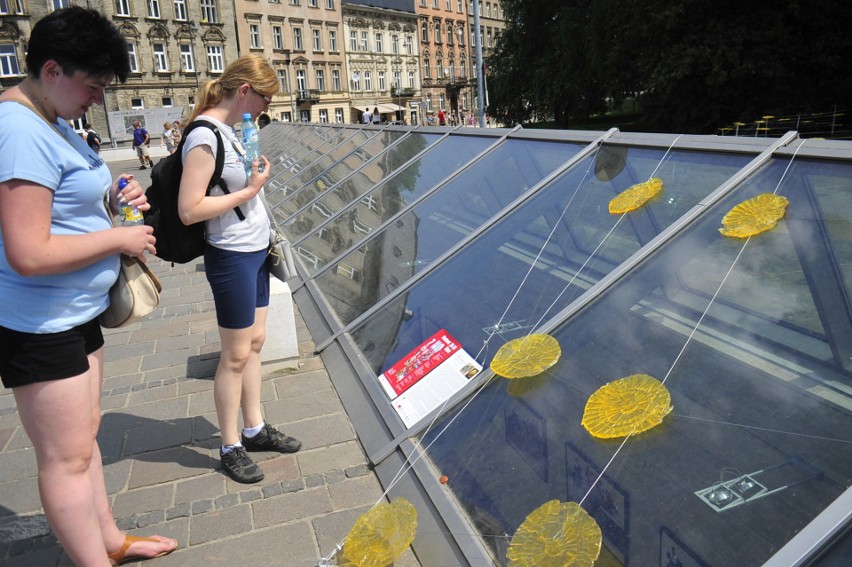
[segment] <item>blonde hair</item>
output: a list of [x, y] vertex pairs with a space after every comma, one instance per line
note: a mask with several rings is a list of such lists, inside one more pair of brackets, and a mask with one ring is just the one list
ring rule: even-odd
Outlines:
[[172, 122], [167, 121], [167, 122], [164, 123], [164, 128], [167, 130], [172, 128]]
[[272, 98], [279, 90], [279, 84], [276, 72], [265, 58], [256, 55], [245, 55], [228, 65], [220, 77], [214, 80], [208, 80], [200, 86], [196, 98], [196, 106], [191, 114], [183, 124], [188, 125], [201, 113], [219, 104], [223, 99], [232, 97], [243, 84], [248, 83], [257, 93]]

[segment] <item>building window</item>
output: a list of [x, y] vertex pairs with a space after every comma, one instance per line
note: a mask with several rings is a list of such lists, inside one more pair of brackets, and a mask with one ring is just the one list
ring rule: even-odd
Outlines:
[[153, 44], [154, 67], [156, 72], [168, 72], [168, 61], [165, 44]]
[[342, 91], [341, 84], [340, 70], [334, 69], [332, 72], [332, 87], [333, 91]]
[[322, 47], [321, 30], [319, 29], [312, 29], [313, 51], [322, 51]]
[[329, 46], [329, 50], [332, 52], [338, 52], [337, 35], [336, 30], [329, 30], [328, 32]]
[[394, 71], [393, 76], [394, 74], [394, 85], [398, 91], [401, 87], [401, 75], [400, 71]]
[[179, 47], [180, 51], [181, 61], [181, 67], [184, 72], [195, 72], [194, 55], [191, 48], [192, 46], [189, 44], [181, 44]]
[[381, 33], [376, 33], [375, 36], [375, 50], [378, 54], [383, 52], [383, 48], [382, 35]]
[[429, 42], [428, 25], [428, 24], [425, 20], [422, 24], [421, 33], [421, 40], [424, 44]]
[[326, 8], [328, 9], [333, 10], [335, 9], [335, 5], [334, 0], [326, 0]]
[[273, 26], [272, 28], [274, 49], [280, 50], [283, 49], [283, 34], [281, 26]]
[[218, 13], [217, 9], [216, 0], [201, 0], [202, 22], [207, 23], [218, 23]]
[[131, 14], [130, 9], [129, 0], [116, 0], [116, 15], [125, 16], [130, 16]]
[[492, 48], [492, 31], [489, 27], [486, 34], [487, 40], [486, 45], [488, 49]]
[[443, 110], [445, 109], [445, 105], [446, 99], [445, 93], [441, 92], [440, 94], [439, 92], [439, 107], [442, 111]]
[[386, 83], [385, 72], [383, 71], [379, 71], [378, 74], [378, 87], [379, 91], [385, 91], [386, 89]]
[[175, 20], [181, 21], [185, 21], [188, 19], [187, 12], [186, 0], [174, 0], [174, 12]]
[[372, 85], [372, 77], [371, 72], [368, 71], [364, 73], [364, 87], [365, 91], [370, 92], [373, 90]]
[[329, 122], [328, 115], [328, 110], [324, 109], [320, 109], [322, 110], [319, 110], [319, 122], [322, 123], [327, 123]]
[[300, 93], [304, 93], [307, 89], [306, 73], [304, 69], [298, 69], [296, 72], [297, 84], [297, 88]]
[[427, 110], [433, 110], [433, 103], [432, 96], [431, 94], [427, 94], [426, 99], [427, 106]]
[[294, 50], [299, 51], [304, 51], [303, 43], [302, 34], [302, 29], [297, 27], [293, 29], [293, 46]]
[[14, 45], [10, 44], [2, 44], [0, 47], [0, 76], [6, 77], [11, 76], [21, 75], [17, 55]]
[[406, 52], [409, 56], [413, 54], [413, 39], [411, 35], [410, 34], [405, 36], [405, 46]]
[[408, 87], [412, 89], [416, 88], [416, 81], [415, 72], [413, 71], [409, 71], [408, 74]]
[[255, 49], [261, 48], [260, 31], [258, 24], [249, 24], [249, 31], [250, 47]]
[[442, 30], [441, 23], [436, 21], [435, 26], [434, 40], [436, 44], [441, 44], [442, 42]]
[[448, 24], [447, 29], [447, 44], [451, 46], [454, 44], [453, 29], [453, 28], [452, 24]]
[[291, 0], [289, 1], [290, 5], [299, 6], [300, 4], [300, 0]]
[[23, 0], [11, 0], [11, 8], [10, 5], [10, 0], [0, 0], [0, 15], [4, 15], [15, 14], [24, 15], [23, 4]]
[[161, 17], [160, 14], [159, 0], [147, 0], [147, 16], [150, 18], [154, 18], [158, 19]]
[[173, 105], [173, 101], [172, 97], [168, 96], [166, 97], [162, 97], [161, 102], [162, 107], [172, 107]]
[[131, 72], [139, 72], [138, 58], [136, 45], [134, 42], [128, 41], [128, 54]]
[[316, 85], [317, 89], [323, 92], [327, 90], [326, 89], [324, 74], [324, 69], [316, 69]]
[[430, 60], [428, 57], [424, 57], [424, 78], [427, 79], [431, 79], [431, 71]]
[[310, 8], [311, 7], [316, 8], [318, 7], [318, 0], [309, 0], [308, 4]]
[[344, 115], [343, 108], [335, 108], [335, 122], [338, 124], [342, 124], [344, 120]]
[[136, 97], [138, 98], [131, 98], [131, 107], [133, 110], [137, 110], [144, 109], [144, 100], [141, 98]]
[[352, 90], [356, 92], [361, 92], [360, 72], [355, 70], [352, 75]]
[[393, 34], [392, 37], [392, 53], [394, 54], [398, 54], [399, 52], [399, 37], [397, 34]]
[[53, 11], [58, 10], [64, 8], [70, 7], [70, 0], [52, 0]]
[[437, 68], [437, 76], [439, 79], [444, 78], [444, 75], [443, 60], [442, 56], [438, 55], [436, 60]]
[[459, 63], [460, 75], [461, 79], [466, 77], [466, 62], [463, 58]]
[[222, 72], [224, 69], [224, 62], [222, 46], [218, 45], [207, 46], [207, 51], [208, 67], [211, 72]]
[[460, 25], [457, 31], [457, 32], [459, 39], [459, 43], [460, 47], [465, 45], [464, 34], [464, 28]]
[[357, 31], [350, 31], [350, 48], [352, 52], [358, 51]]
[[452, 0], [446, 0], [446, 10], [448, 11], [452, 11]]
[[458, 13], [462, 13], [463, 11], [463, 7], [462, 0], [457, 0], [457, 11]]
[[336, 269], [336, 273], [341, 276], [352, 280], [357, 282], [361, 280], [360, 270], [349, 265], [344, 263], [339, 263]]
[[369, 51], [368, 32], [362, 30], [361, 35], [361, 45], [362, 51], [367, 52]]
[[284, 69], [278, 69], [277, 73], [280, 86], [280, 90], [284, 92], [290, 92], [290, 88], [289, 83], [287, 76], [287, 71]]

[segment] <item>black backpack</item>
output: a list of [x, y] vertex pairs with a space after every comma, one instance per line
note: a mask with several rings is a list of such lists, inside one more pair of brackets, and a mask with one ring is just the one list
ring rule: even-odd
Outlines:
[[[208, 196], [212, 188], [218, 184], [225, 193], [229, 192], [226, 183], [221, 178], [224, 165], [224, 152], [222, 136], [215, 125], [205, 120], [196, 120], [187, 126], [183, 133], [182, 138], [175, 152], [157, 162], [151, 170], [151, 185], [146, 191], [147, 199], [152, 208], [143, 214], [145, 224], [153, 227], [156, 240], [157, 257], [173, 263], [187, 263], [203, 255], [206, 241], [204, 221], [185, 226], [178, 215], [178, 195], [183, 169], [182, 150], [189, 133], [197, 127], [205, 127], [210, 129], [216, 134], [217, 146], [215, 168], [207, 189]], [[238, 206], [235, 210], [241, 221], [245, 218]]]

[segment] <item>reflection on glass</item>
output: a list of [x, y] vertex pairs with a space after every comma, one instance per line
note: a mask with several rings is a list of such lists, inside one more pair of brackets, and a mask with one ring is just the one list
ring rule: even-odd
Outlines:
[[[345, 179], [330, 192], [322, 197], [313, 206], [294, 215], [289, 219], [284, 229], [292, 241], [297, 240], [321, 225], [341, 210], [350, 206], [385, 178], [393, 174], [418, 154], [442, 137], [435, 134], [412, 133], [397, 144], [393, 146], [377, 158], [366, 163], [360, 163], [355, 174]], [[363, 203], [370, 210], [374, 209], [375, 198], [366, 197]], [[310, 200], [297, 198], [300, 208]], [[325, 249], [324, 245], [317, 242], [320, 249]], [[312, 252], [319, 252], [309, 247]]]
[[314, 140], [291, 157], [284, 159], [280, 165], [273, 164], [272, 175], [265, 187], [268, 194], [278, 191], [283, 191], [285, 196], [289, 196], [297, 191], [301, 185], [294, 186], [291, 181], [303, 168], [311, 164], [340, 143], [358, 133], [359, 129], [344, 128], [337, 130], [333, 130], [327, 135]]
[[[303, 174], [299, 176], [299, 181], [304, 181], [304, 185], [282, 208], [283, 216], [288, 217], [288, 225], [297, 225], [287, 229], [292, 240], [303, 235], [295, 229], [305, 223], [295, 221], [293, 215], [310, 202], [351, 175], [355, 171], [360, 170], [367, 172], [376, 169], [368, 165], [375, 157], [394, 145], [406, 133], [401, 131], [380, 131], [366, 130], [364, 134], [369, 134], [373, 137], [367, 142], [351, 148], [351, 152], [346, 155], [339, 155], [339, 151], [337, 157], [328, 156], [309, 168], [310, 174]], [[381, 160], [372, 163], [380, 164]], [[415, 135], [415, 139], [422, 137]], [[294, 187], [297, 182], [293, 180]]]
[[[316, 282], [326, 294], [342, 320], [349, 322], [404, 282], [545, 177], [580, 149], [578, 145], [518, 140], [507, 140], [437, 191], [398, 218], [360, 248], [341, 259], [334, 270], [329, 270], [317, 277]], [[353, 231], [363, 238], [409, 203], [424, 193], [427, 184], [419, 182], [412, 192], [394, 191], [392, 185], [382, 185], [362, 198], [343, 215], [321, 228], [316, 234], [298, 245], [314, 252], [324, 263], [347, 249], [351, 242], [336, 235], [348, 235]], [[422, 164], [420, 171], [433, 170], [432, 176], [421, 176], [422, 180], [440, 178], [436, 171], [449, 155], [464, 156], [478, 153], [486, 139], [450, 139], [425, 155], [434, 157]], [[347, 281], [348, 273], [339, 266], [356, 266], [366, 277], [356, 285]], [[475, 146], [466, 145], [475, 140]]]
[[[787, 160], [776, 161], [763, 168], [551, 334], [558, 339], [564, 355], [543, 379], [523, 390], [509, 390], [516, 381], [494, 380], [463, 408], [440, 419], [421, 440], [436, 468], [453, 479], [451, 490], [501, 564], [506, 561], [505, 536], [546, 500], [579, 501], [602, 529], [605, 560], [629, 565], [665, 565], [677, 560], [686, 565], [761, 565], [852, 484], [852, 396], [850, 392], [848, 329], [852, 328], [844, 270], [852, 261], [849, 243], [852, 203], [848, 197], [852, 166], [798, 159], [784, 176]], [[660, 425], [621, 444], [592, 438], [580, 425], [585, 402], [601, 385], [636, 372], [658, 377], [669, 391], [674, 410]], [[467, 266], [468, 281], [456, 270], [454, 283], [477, 281], [475, 291], [456, 288], [438, 299], [436, 281], [429, 286], [434, 299], [427, 307], [419, 293], [431, 277], [413, 289], [396, 323], [406, 335], [413, 333], [410, 323], [418, 318], [426, 334], [433, 325], [444, 326], [456, 337], [475, 313], [499, 313], [501, 305], [490, 306], [481, 301], [496, 279], [478, 271], [485, 263]], [[791, 201], [786, 217], [773, 229], [746, 241], [729, 239], [717, 232], [723, 215], [740, 201], [775, 188], [784, 175], [778, 193]], [[495, 252], [510, 254], [509, 242], [489, 255], [492, 266]]]
[[[607, 206], [612, 197], [649, 175], [658, 166], [664, 151], [631, 149], [627, 167], [608, 182], [589, 174], [594, 157], [581, 162], [538, 191], [527, 202], [425, 278], [407, 293], [364, 322], [353, 334], [378, 374], [427, 338], [423, 334], [436, 325], [445, 326], [483, 365], [487, 365], [503, 342], [528, 334], [544, 319], [555, 314], [701, 200], [745, 164], [748, 157], [671, 151], [657, 174], [670, 180], [660, 195], [640, 209], [622, 216], [610, 215]], [[388, 277], [382, 270], [376, 270], [380, 276]], [[432, 230], [423, 233], [433, 239]], [[334, 290], [324, 290], [329, 297]]]

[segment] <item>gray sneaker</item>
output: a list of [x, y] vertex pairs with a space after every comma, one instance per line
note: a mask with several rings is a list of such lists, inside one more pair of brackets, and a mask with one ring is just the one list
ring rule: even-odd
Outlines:
[[226, 455], [220, 451], [221, 466], [224, 472], [237, 482], [248, 484], [255, 483], [263, 480], [264, 475], [259, 466], [253, 462], [247, 453], [245, 447], [236, 447]]
[[292, 453], [298, 451], [301, 447], [302, 443], [297, 439], [287, 436], [270, 425], [266, 423], [259, 433], [251, 438], [247, 438], [244, 434], [241, 434], [241, 441], [247, 451], [274, 451], [284, 453]]

